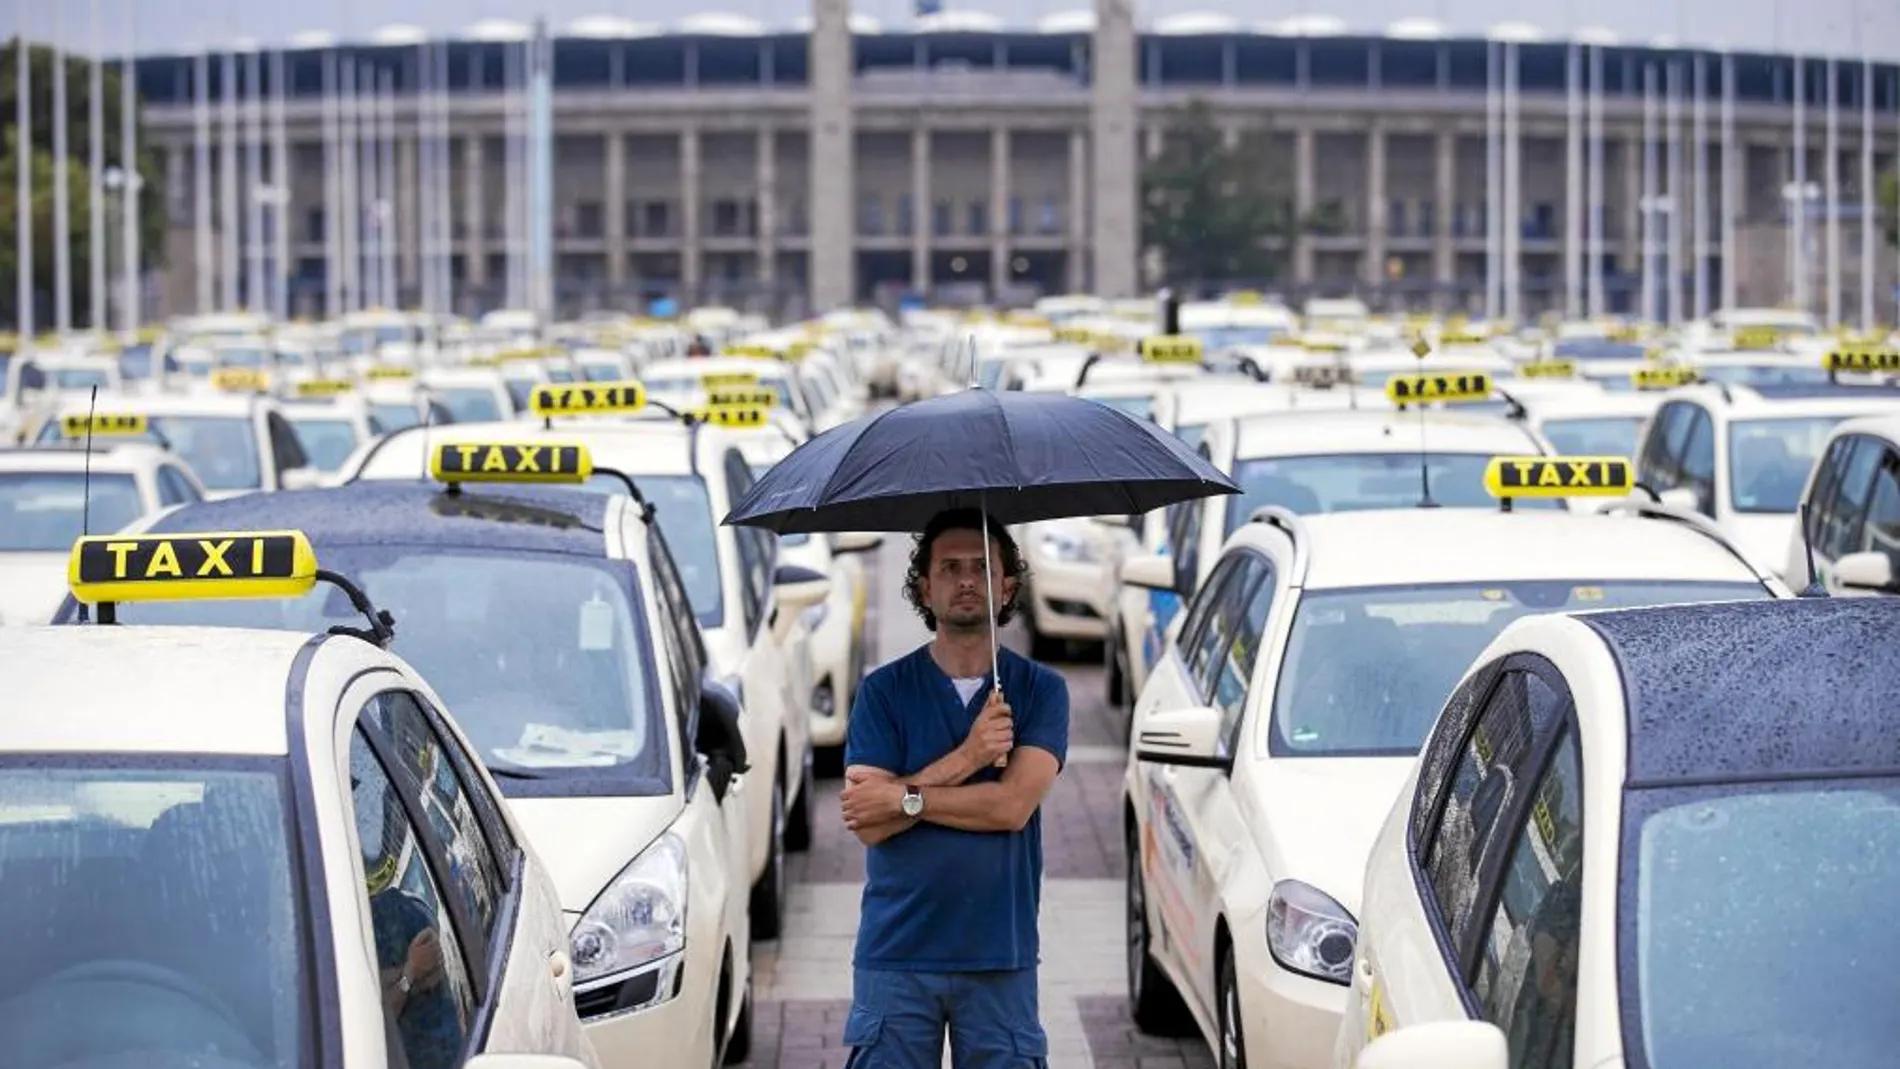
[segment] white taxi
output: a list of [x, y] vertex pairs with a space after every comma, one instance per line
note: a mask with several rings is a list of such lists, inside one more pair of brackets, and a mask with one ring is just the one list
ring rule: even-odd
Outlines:
[[294, 428], [312, 467], [325, 474], [334, 473], [358, 449], [383, 432], [367, 402], [357, 391], [354, 383], [347, 379], [309, 378], [295, 383], [291, 390], [292, 396], [281, 402], [283, 414]]
[[[100, 624], [0, 631], [10, 695], [21, 704], [0, 725], [0, 911], [9, 930], [0, 964], [0, 1022], [9, 1058], [26, 1065], [469, 1067], [473, 1069], [579, 1069], [599, 1064], [575, 1014], [567, 933], [550, 878], [429, 683], [381, 645], [389, 631], [347, 579], [324, 571], [299, 532], [88, 537], [71, 549], [73, 591]], [[110, 625], [119, 608], [177, 599], [299, 597], [321, 580], [364, 608], [368, 626], [342, 633]]]
[[1836, 425], [1802, 493], [1799, 514], [1806, 524], [1806, 539], [1798, 527], [1788, 548], [1784, 574], [1794, 582], [1805, 582], [1811, 559], [1815, 573], [1829, 593], [1848, 595], [1900, 595], [1900, 414], [1849, 419]]
[[[1133, 747], [1124, 780], [1128, 878], [1128, 989], [1135, 1022], [1144, 1029], [1171, 1029], [1187, 1018], [1200, 1027], [1224, 1067], [1310, 1069], [1328, 1059], [1351, 980], [1364, 867], [1372, 839], [1456, 675], [1512, 618], [1555, 610], [1783, 596], [1787, 589], [1748, 562], [1698, 517], [1625, 498], [1599, 514], [1510, 508], [1343, 512], [1302, 517], [1275, 506], [1236, 529], [1185, 613], [1136, 705]], [[1511, 507], [1537, 497], [1628, 494], [1632, 482], [1627, 458], [1498, 457], [1484, 472], [1483, 483]], [[1164, 587], [1173, 575], [1157, 558], [1124, 564], [1124, 582]]]
[[[114, 397], [96, 408], [99, 417], [143, 419], [142, 438], [171, 450], [191, 467], [213, 499], [253, 492], [305, 488], [320, 484], [323, 475], [311, 463], [296, 433], [276, 400], [260, 393], [224, 392], [191, 395], [153, 394]], [[65, 439], [67, 425], [82, 425], [92, 408], [87, 401], [66, 401], [41, 428], [37, 440], [47, 444]]]
[[[1808, 1065], [1873, 1069], [1893, 1062], [1884, 1001], [1900, 956], [1883, 902], [1900, 873], [1900, 806], [1895, 805], [1893, 689], [1900, 685], [1892, 608], [1866, 599], [1803, 599], [1544, 615], [1515, 622], [1478, 655], [1457, 684], [1383, 823], [1365, 871], [1359, 954], [1332, 1064], [1340, 1069], [1530, 1069], [1719, 1066], [1747, 1069]], [[1811, 707], [1824, 694], [1822, 715], [1788, 715]]]
[[[339, 475], [338, 481], [418, 479], [429, 470], [425, 449], [441, 443], [558, 440], [585, 444], [597, 463], [629, 475], [655, 510], [708, 649], [708, 667], [740, 700], [754, 788], [745, 792], [753, 885], [750, 922], [757, 938], [776, 938], [783, 920], [788, 876], [784, 852], [809, 846], [812, 824], [811, 716], [805, 695], [796, 695], [784, 645], [803, 610], [827, 600], [832, 582], [827, 577], [779, 560], [777, 537], [759, 529], [727, 526], [720, 522], [754, 478], [742, 453], [721, 427], [698, 423], [623, 418], [646, 405], [638, 384], [594, 384], [537, 391], [544, 412], [561, 414], [547, 423], [459, 424], [395, 432], [360, 453]], [[597, 475], [587, 485], [609, 493], [625, 492], [623, 482]]]
[[110, 426], [98, 423], [89, 461], [82, 447], [0, 449], [0, 624], [44, 623], [51, 620], [66, 592], [65, 561], [73, 541], [85, 532], [112, 533], [159, 509], [202, 500], [206, 491], [195, 475], [174, 455], [153, 445], [118, 437], [137, 425], [126, 423]]

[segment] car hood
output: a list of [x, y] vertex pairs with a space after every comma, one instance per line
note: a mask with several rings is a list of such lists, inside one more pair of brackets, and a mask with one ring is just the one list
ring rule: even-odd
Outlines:
[[[1256, 794], [1263, 813], [1273, 815], [1271, 826], [1277, 840], [1264, 856], [1278, 861], [1275, 877], [1297, 879], [1328, 894], [1358, 917], [1367, 859], [1373, 844], [1416, 758], [1375, 757], [1371, 758], [1276, 758], [1266, 763], [1256, 782]], [[1269, 826], [1262, 820], [1255, 827]]]
[[0, 554], [0, 625], [43, 624], [50, 622], [68, 592], [67, 554], [52, 552], [14, 552]]
[[540, 797], [508, 799], [509, 810], [554, 882], [562, 910], [571, 914], [582, 914], [604, 887], [668, 827], [684, 809], [681, 800], [673, 795], [650, 797]]

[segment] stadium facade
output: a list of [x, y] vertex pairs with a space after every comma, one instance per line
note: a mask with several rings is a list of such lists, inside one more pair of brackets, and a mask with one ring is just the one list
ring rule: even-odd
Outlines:
[[[1243, 28], [1224, 16], [1177, 16], [1137, 28], [1125, 0], [1015, 30], [974, 12], [944, 12], [898, 32], [851, 20], [843, 0], [815, 0], [815, 30], [707, 14], [663, 30], [602, 19], [550, 30], [552, 294], [560, 309], [629, 308], [653, 297], [738, 304], [782, 314], [908, 292], [955, 302], [1071, 291], [1131, 295], [1151, 282], [1139, 251], [1139, 160], [1165, 153], [1174, 109], [1193, 98], [1208, 102], [1227, 141], [1259, 153], [1265, 180], [1327, 224], [1297, 238], [1282, 279], [1250, 281], [1291, 297], [1358, 294], [1381, 308], [1482, 308], [1491, 226], [1519, 266], [1511, 290], [1523, 315], [1559, 307], [1587, 286], [1607, 311], [1690, 309], [1697, 251], [1706, 262], [1701, 300], [1774, 305], [1797, 292], [1824, 314], [1831, 280], [1844, 318], [1859, 308], [1863, 106], [1871, 103], [1876, 174], [1892, 173], [1900, 130], [1900, 70], [1895, 65], [1539, 39], [1529, 27], [1501, 28], [1515, 39], [1519, 196], [1493, 219], [1487, 209], [1487, 84], [1498, 84], [1491, 41], [1447, 38], [1416, 21], [1364, 38], [1318, 23]], [[321, 315], [328, 302], [417, 304], [425, 277], [416, 92], [426, 53], [410, 42], [315, 46], [283, 53], [289, 196], [269, 213], [237, 212], [241, 233], [214, 239], [227, 251], [282, 223], [295, 312]], [[504, 39], [524, 28], [488, 24], [433, 47], [447, 84], [447, 264], [457, 310], [476, 311], [509, 303], [510, 235], [507, 88], [522, 48]], [[207, 218], [195, 193], [198, 58], [162, 55], [138, 61], [149, 139], [164, 154], [172, 223], [159, 311], [192, 311], [203, 292], [230, 293], [223, 279], [201, 287], [196, 267], [200, 228], [220, 229], [231, 185], [219, 171], [228, 90], [240, 113], [258, 96], [215, 55], [207, 64], [212, 206]], [[366, 289], [367, 272], [341, 265], [325, 155], [326, 69], [331, 63], [393, 90], [393, 193], [382, 217], [394, 232], [393, 289]], [[1830, 99], [1839, 112], [1833, 227], [1822, 195], [1792, 196], [1797, 142], [1805, 146], [1807, 182], [1826, 182], [1825, 115]], [[1875, 262], [1881, 317], [1891, 316], [1896, 258], [1883, 240]], [[1592, 224], [1567, 209], [1573, 186], [1582, 205], [1600, 188], [1602, 245], [1588, 249]], [[1722, 115], [1732, 113], [1733, 204], [1723, 203]], [[1654, 186], [1645, 186], [1645, 87], [1654, 87]], [[1601, 287], [1569, 279], [1571, 251], [1602, 261]], [[1643, 215], [1655, 220], [1650, 301], [1643, 295]], [[1573, 140], [1570, 116], [1600, 116], [1600, 156], [1581, 121]], [[1697, 113], [1707, 145], [1702, 182], [1695, 182]], [[1732, 224], [1733, 264], [1723, 258], [1723, 225]], [[253, 124], [233, 122], [241, 146]]]

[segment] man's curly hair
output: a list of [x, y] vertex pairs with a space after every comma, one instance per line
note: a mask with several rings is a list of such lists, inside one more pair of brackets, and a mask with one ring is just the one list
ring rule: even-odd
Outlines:
[[[985, 516], [977, 509], [956, 509], [939, 513], [916, 538], [904, 584], [904, 595], [921, 617], [926, 628], [932, 632], [937, 631], [938, 619], [923, 600], [921, 583], [929, 571], [934, 543], [945, 531], [958, 530], [979, 531], [985, 528]], [[991, 568], [1003, 577], [1017, 579], [1014, 590], [1006, 600], [997, 607], [996, 626], [1006, 626], [1017, 614], [1029, 571], [1027, 562], [1005, 527], [992, 517], [986, 523], [989, 534], [1001, 548], [1000, 555], [992, 555]]]

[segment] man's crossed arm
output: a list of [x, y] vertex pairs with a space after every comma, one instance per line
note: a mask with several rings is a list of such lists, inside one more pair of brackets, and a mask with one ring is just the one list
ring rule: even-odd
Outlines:
[[[1008, 832], [1022, 829], [1045, 798], [1060, 771], [1056, 756], [1038, 746], [1015, 747], [1000, 780], [975, 784], [964, 783], [982, 767], [961, 747], [903, 782], [888, 770], [858, 764], [846, 769], [846, 787], [841, 798], [846, 826], [866, 845], [876, 845], [908, 829], [920, 820], [972, 832]], [[922, 816], [914, 819], [902, 814], [901, 804], [906, 782], [919, 788], [924, 798]]]

